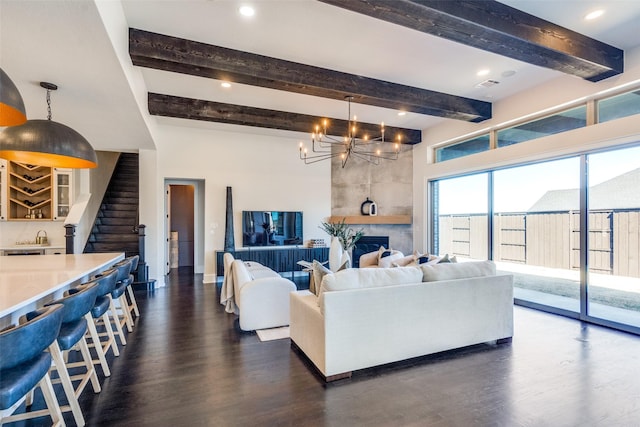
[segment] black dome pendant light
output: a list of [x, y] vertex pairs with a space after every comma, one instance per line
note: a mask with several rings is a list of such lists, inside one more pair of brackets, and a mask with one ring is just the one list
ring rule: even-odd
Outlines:
[[0, 126], [11, 126], [20, 125], [26, 122], [26, 113], [24, 103], [20, 93], [15, 85], [8, 75], [0, 68]]
[[40, 86], [47, 90], [46, 96], [48, 111], [48, 120], [29, 120], [22, 125], [9, 127], [0, 132], [0, 157], [22, 163], [49, 167], [72, 168], [97, 168], [97, 157], [95, 151], [86, 139], [76, 131], [64, 125], [51, 120], [51, 109], [50, 92], [59, 88], [54, 84], [41, 81]]

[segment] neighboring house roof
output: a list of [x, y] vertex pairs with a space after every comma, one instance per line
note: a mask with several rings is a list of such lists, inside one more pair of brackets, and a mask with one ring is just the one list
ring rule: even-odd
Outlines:
[[[640, 183], [640, 168], [638, 168], [603, 182], [594, 186], [589, 189], [589, 209], [593, 210], [612, 209], [621, 209], [640, 208], [640, 189], [637, 184]], [[563, 189], [561, 190], [551, 190], [546, 193], [528, 209], [528, 212], [561, 211], [579, 210], [579, 189]]]

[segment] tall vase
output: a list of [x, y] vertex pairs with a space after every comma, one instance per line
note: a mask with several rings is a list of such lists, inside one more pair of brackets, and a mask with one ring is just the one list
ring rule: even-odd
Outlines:
[[232, 187], [226, 187], [226, 217], [225, 228], [224, 251], [226, 252], [235, 251], [234, 233], [233, 218], [232, 195]]
[[329, 253], [329, 269], [333, 272], [337, 272], [341, 265], [342, 260], [344, 251], [338, 237], [332, 235], [331, 239]]

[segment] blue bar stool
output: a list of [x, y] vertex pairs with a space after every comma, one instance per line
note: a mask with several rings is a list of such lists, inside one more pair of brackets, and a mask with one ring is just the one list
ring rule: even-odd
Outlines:
[[51, 354], [44, 351], [55, 341], [60, 329], [63, 315], [62, 306], [54, 305], [31, 312], [23, 316], [24, 321], [18, 326], [8, 328], [0, 332], [0, 424], [32, 418], [44, 415], [39, 412], [35, 415], [31, 412], [12, 415], [38, 385], [42, 390], [47, 408], [44, 412], [50, 415], [54, 426], [61, 426], [65, 425], [59, 405], [50, 379], [49, 372], [52, 359]]
[[[104, 295], [108, 301], [108, 311], [97, 324], [104, 325], [107, 334], [111, 331], [114, 335], [117, 334], [121, 344], [123, 346], [127, 344], [118, 313], [118, 309], [113, 301], [118, 300], [124, 292], [124, 287], [116, 289], [119, 277], [125, 272], [121, 273], [114, 264], [110, 269], [93, 277], [95, 278], [99, 278], [103, 276], [110, 276], [105, 286], [105, 290], [109, 288], [108, 294]], [[115, 356], [119, 356], [119, 351], [114, 337], [112, 348]], [[104, 304], [105, 300], [98, 297], [97, 302]], [[111, 321], [115, 327], [115, 332], [111, 326]], [[105, 355], [107, 350], [105, 348]]]
[[127, 287], [127, 290], [129, 298], [129, 303], [128, 308], [129, 312], [133, 311], [133, 314], [135, 314], [136, 318], [140, 318], [140, 314], [133, 290], [134, 277], [133, 274], [137, 269], [139, 261], [139, 255], [135, 255], [127, 258], [131, 263], [131, 269], [130, 274], [128, 279], [129, 283]]
[[[87, 286], [70, 289], [65, 296], [51, 303], [63, 305], [63, 321], [57, 338], [49, 348], [53, 362], [53, 366], [57, 372], [68, 401], [70, 405], [61, 407], [62, 412], [71, 411], [78, 426], [85, 426], [85, 421], [77, 399], [90, 380], [94, 393], [100, 392], [101, 388], [85, 337], [88, 329], [88, 323], [85, 316], [93, 307], [96, 300], [98, 288], [95, 283]], [[66, 362], [68, 354], [77, 344], [82, 356], [82, 362], [70, 363]], [[83, 367], [83, 372], [78, 375], [70, 376], [68, 369], [74, 369]], [[73, 381], [79, 381], [78, 385], [74, 386]]]
[[[110, 371], [106, 360], [106, 356], [110, 349], [116, 357], [120, 355], [119, 350], [117, 345], [109, 316], [109, 311], [112, 304], [111, 295], [116, 283], [117, 275], [117, 270], [113, 269], [109, 269], [95, 276], [92, 280], [86, 283], [96, 283], [97, 289], [97, 295], [95, 303], [90, 312], [91, 318], [87, 317], [88, 324], [89, 336], [91, 340], [88, 347], [94, 347], [98, 356], [98, 360], [94, 360], [94, 364], [98, 362], [102, 367], [103, 372], [105, 376], [110, 376]], [[104, 328], [104, 332], [98, 334], [97, 326]]]
[[113, 268], [118, 271], [117, 282], [114, 290], [111, 294], [113, 299], [118, 301], [119, 305], [117, 315], [118, 313], [118, 320], [116, 323], [116, 327], [120, 332], [125, 325], [129, 333], [133, 331], [133, 322], [128, 307], [128, 302], [126, 296], [126, 290], [129, 285], [129, 280], [132, 264], [131, 259], [125, 259], [113, 265]]

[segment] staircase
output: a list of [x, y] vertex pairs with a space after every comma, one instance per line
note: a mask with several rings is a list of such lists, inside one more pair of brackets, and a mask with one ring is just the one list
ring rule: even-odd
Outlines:
[[122, 153], [118, 160], [105, 194], [90, 235], [84, 250], [85, 253], [113, 252], [125, 252], [125, 256], [131, 256], [139, 253], [137, 228], [138, 222], [139, 195], [138, 178], [139, 167], [138, 162], [138, 154], [128, 153]]

